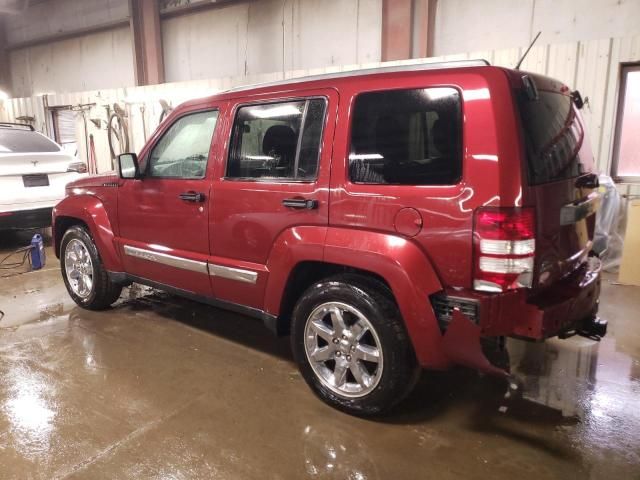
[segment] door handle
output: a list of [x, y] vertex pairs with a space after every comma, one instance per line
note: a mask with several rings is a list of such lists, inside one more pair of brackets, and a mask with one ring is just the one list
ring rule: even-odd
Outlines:
[[282, 203], [286, 208], [304, 209], [310, 210], [317, 209], [319, 205], [317, 200], [310, 199], [296, 198], [286, 199], [282, 200]]
[[203, 193], [193, 191], [190, 191], [179, 194], [179, 198], [184, 201], [192, 202], [196, 203], [200, 203], [204, 202], [205, 198], [205, 194]]

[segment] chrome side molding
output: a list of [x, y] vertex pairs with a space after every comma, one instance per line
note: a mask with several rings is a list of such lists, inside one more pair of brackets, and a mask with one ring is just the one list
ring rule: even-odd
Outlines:
[[241, 282], [255, 284], [257, 281], [258, 273], [254, 271], [246, 270], [209, 263], [209, 275], [239, 281]]
[[208, 274], [207, 263], [183, 258], [167, 254], [140, 248], [127, 245], [124, 245], [124, 254], [137, 258], [173, 267], [205, 274]]
[[156, 263], [204, 274], [251, 284], [256, 284], [258, 276], [257, 272], [253, 271], [204, 262], [188, 259], [146, 249], [135, 247], [128, 245], [124, 245], [124, 253], [129, 256]]

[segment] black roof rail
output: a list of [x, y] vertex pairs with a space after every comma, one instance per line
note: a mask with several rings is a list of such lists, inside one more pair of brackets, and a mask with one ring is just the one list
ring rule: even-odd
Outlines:
[[24, 129], [26, 130], [35, 131], [34, 127], [32, 125], [23, 123], [1, 122], [0, 123], [0, 128], [17, 129]]

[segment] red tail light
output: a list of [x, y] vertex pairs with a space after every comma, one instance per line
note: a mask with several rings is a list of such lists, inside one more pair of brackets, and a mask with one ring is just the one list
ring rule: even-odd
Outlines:
[[475, 267], [474, 286], [476, 290], [496, 292], [519, 288], [528, 287], [532, 285], [535, 252], [535, 211], [530, 208], [482, 208], [475, 211], [474, 226], [474, 249]]

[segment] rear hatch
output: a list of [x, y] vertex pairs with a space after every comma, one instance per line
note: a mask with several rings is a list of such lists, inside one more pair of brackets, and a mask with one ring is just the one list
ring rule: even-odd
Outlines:
[[39, 206], [43, 202], [50, 202], [58, 200], [64, 196], [64, 187], [71, 178], [68, 172], [73, 163], [74, 158], [60, 149], [58, 145], [39, 133], [27, 129], [7, 128], [0, 128], [0, 204], [1, 210], [14, 210], [18, 208]]
[[595, 225], [595, 212], [600, 204], [597, 189], [597, 178], [591, 171], [593, 167], [593, 158], [583, 121], [568, 88], [560, 83], [544, 77], [525, 75], [523, 87], [515, 92], [525, 149], [526, 185], [523, 190], [524, 204], [536, 206], [536, 248], [533, 287], [539, 289], [551, 286], [554, 282], [571, 274], [585, 261], [591, 249]]
[[29, 130], [5, 128], [0, 128], [0, 176], [18, 176], [30, 174], [66, 173], [71, 158], [61, 150], [58, 145], [39, 133]]

